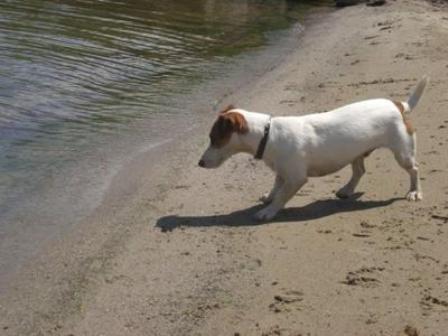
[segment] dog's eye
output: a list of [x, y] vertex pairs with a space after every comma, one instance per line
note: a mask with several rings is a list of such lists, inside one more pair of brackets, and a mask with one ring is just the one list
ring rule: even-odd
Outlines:
[[214, 137], [211, 137], [210, 140], [210, 146], [213, 148], [218, 149], [224, 146], [225, 144], [225, 143], [222, 139]]
[[212, 146], [210, 147], [216, 148], [220, 148], [222, 146], [221, 142], [220, 142], [216, 140], [212, 140], [210, 144]]
[[210, 141], [210, 145], [213, 147], [216, 147], [217, 146], [217, 142], [216, 137], [215, 137], [211, 135], [209, 137]]

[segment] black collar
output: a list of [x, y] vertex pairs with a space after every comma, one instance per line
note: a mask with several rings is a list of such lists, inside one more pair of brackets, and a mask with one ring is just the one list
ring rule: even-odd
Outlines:
[[264, 134], [258, 146], [257, 151], [254, 157], [255, 159], [260, 160], [262, 159], [266, 146], [269, 136], [270, 129], [271, 125], [271, 117], [269, 117], [269, 121], [268, 122], [265, 126], [264, 130]]

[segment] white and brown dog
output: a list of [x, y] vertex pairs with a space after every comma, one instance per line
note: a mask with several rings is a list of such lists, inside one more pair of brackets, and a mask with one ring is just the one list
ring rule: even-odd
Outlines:
[[234, 154], [241, 152], [252, 154], [258, 159], [262, 159], [277, 175], [271, 192], [261, 198], [267, 206], [255, 214], [257, 220], [271, 220], [307, 181], [308, 177], [322, 176], [333, 173], [351, 163], [353, 173], [351, 180], [335, 194], [341, 198], [347, 198], [351, 196], [365, 171], [364, 160], [373, 150], [384, 147], [392, 151], [398, 164], [410, 174], [410, 189], [407, 195], [408, 201], [417, 201], [422, 199], [416, 155], [416, 135], [407, 115], [417, 104], [422, 95], [428, 80], [425, 76], [419, 83], [407, 102], [396, 102], [386, 99], [372, 99], [350, 104], [328, 112], [312, 114], [302, 116], [272, 117], [266, 114], [251, 112], [230, 106], [220, 113], [210, 132], [210, 145], [199, 160], [199, 166], [206, 168], [217, 168], [227, 159]]

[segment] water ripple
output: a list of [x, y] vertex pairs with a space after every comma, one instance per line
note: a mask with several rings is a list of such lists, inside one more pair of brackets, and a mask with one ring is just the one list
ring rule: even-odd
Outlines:
[[146, 125], [157, 124], [163, 119], [179, 113], [186, 114], [176, 103], [175, 95], [186, 95], [203, 80], [214, 77], [220, 66], [242, 51], [262, 45], [265, 31], [287, 27], [302, 11], [303, 5], [284, 0], [232, 0], [228, 1], [202, 0], [172, 0], [162, 1], [140, 0], [128, 1], [106, 0], [5, 0], [0, 2], [0, 172], [12, 177], [10, 183], [6, 183], [4, 174], [0, 180], [0, 196], [12, 186], [20, 184], [15, 178], [23, 172], [23, 182], [33, 175], [45, 174], [49, 162], [54, 164], [73, 159], [72, 154], [96, 143], [108, 142], [107, 137], [119, 133], [134, 132], [136, 124], [145, 121]]

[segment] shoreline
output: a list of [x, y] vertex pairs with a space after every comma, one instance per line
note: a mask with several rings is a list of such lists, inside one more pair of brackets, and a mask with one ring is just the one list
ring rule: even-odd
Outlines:
[[251, 220], [256, 200], [272, 183], [272, 173], [262, 164], [242, 156], [232, 158], [220, 170], [206, 171], [196, 168], [196, 163], [207, 142], [207, 131], [215, 116], [209, 114], [177, 144], [169, 144], [140, 157], [117, 175], [102, 205], [78, 227], [48, 248], [34, 264], [22, 270], [10, 293], [2, 299], [0, 325], [6, 335], [236, 335], [382, 335], [396, 335], [409, 326], [429, 335], [443, 335], [448, 325], [446, 272], [448, 268], [444, 222], [435, 216], [446, 216], [448, 186], [444, 178], [447, 167], [446, 103], [443, 97], [448, 77], [443, 46], [448, 43], [448, 12], [423, 2], [389, 3], [385, 6], [372, 8], [361, 5], [326, 14], [319, 22], [309, 26], [299, 41], [300, 47], [286, 56], [281, 64], [263, 74], [248, 86], [226, 97], [225, 101], [253, 110], [271, 112], [275, 115], [295, 115], [327, 110], [352, 101], [375, 97], [404, 98], [424, 72], [432, 76], [432, 82], [412, 119], [417, 127], [425, 201], [414, 205], [399, 199], [406, 193], [407, 177], [395, 164], [387, 152], [377, 151], [367, 161], [368, 176], [360, 184], [360, 201], [336, 202], [332, 193], [349, 175], [348, 168], [325, 178], [311, 179], [273, 223], [259, 224]]
[[[184, 108], [185, 112], [170, 116], [163, 115], [158, 121], [149, 116], [125, 127], [134, 129], [134, 135], [118, 133], [120, 139], [109, 139], [107, 145], [101, 140], [89, 149], [81, 149], [78, 158], [71, 163], [62, 164], [55, 173], [41, 179], [41, 187], [34, 186], [27, 194], [27, 198], [16, 197], [7, 204], [3, 204], [4, 210], [0, 219], [2, 223], [2, 240], [0, 244], [0, 254], [3, 258], [0, 262], [3, 273], [0, 279], [0, 293], [8, 280], [1, 279], [6, 274], [14, 274], [16, 268], [33, 262], [33, 257], [41, 248], [73, 231], [79, 223], [87, 220], [108, 198], [115, 197], [110, 190], [118, 189], [113, 186], [113, 180], [126, 180], [117, 182], [121, 187], [130, 190], [136, 189], [135, 180], [115, 178], [121, 172], [132, 171], [133, 161], [145, 160], [139, 158], [150, 154], [153, 149], [171, 143], [168, 148], [175, 146], [191, 136], [198, 123], [210, 114], [210, 110], [218, 108], [221, 100], [232, 94], [233, 91], [243, 89], [250, 81], [262, 75], [265, 70], [281, 62], [281, 57], [273, 49], [281, 48], [284, 52], [290, 52], [289, 42], [294, 41], [301, 32], [295, 27], [285, 30], [280, 29], [271, 31], [264, 44], [252, 49], [242, 50], [241, 54], [234, 56], [232, 61], [215, 61], [214, 69], [220, 69], [225, 75], [218, 79], [205, 78], [203, 83], [192, 87], [190, 93], [177, 93], [171, 98], [172, 108]], [[324, 11], [327, 7], [317, 7], [308, 11]], [[209, 102], [203, 97], [217, 97], [215, 101]], [[249, 62], [251, 57], [257, 60], [253, 63]], [[177, 125], [183, 125], [180, 130]]]

